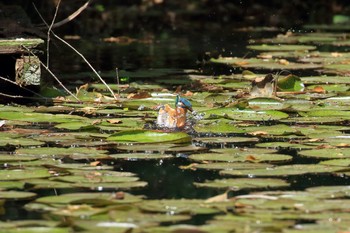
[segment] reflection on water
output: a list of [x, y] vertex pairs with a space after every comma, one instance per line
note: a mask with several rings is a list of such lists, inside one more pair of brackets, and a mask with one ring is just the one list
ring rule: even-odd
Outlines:
[[[227, 56], [244, 56], [246, 52], [245, 47], [249, 38], [256, 36], [260, 36], [256, 33], [252, 34], [237, 32], [230, 28], [218, 32], [206, 32], [205, 34], [200, 32], [187, 32], [165, 31], [159, 34], [150, 36], [146, 34], [132, 35], [123, 35], [136, 39], [129, 43], [115, 43], [103, 41], [103, 38], [94, 39], [88, 38], [77, 40], [68, 40], [77, 50], [81, 52], [96, 69], [96, 70], [104, 72], [113, 70], [117, 67], [122, 70], [130, 70], [156, 68], [172, 68], [187, 69], [200, 68], [202, 62], [209, 58], [209, 56], [216, 56], [220, 55]], [[52, 50], [51, 57], [53, 70], [60, 73], [73, 73], [90, 71], [86, 64], [71, 50], [63, 45], [58, 45], [59, 41]], [[146, 42], [144, 38], [150, 38]]]

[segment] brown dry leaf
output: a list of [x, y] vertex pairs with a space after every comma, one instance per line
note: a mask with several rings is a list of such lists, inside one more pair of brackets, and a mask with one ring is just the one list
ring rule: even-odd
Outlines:
[[193, 96], [194, 93], [190, 91], [187, 91], [183, 96], [189, 97]]
[[116, 193], [115, 192], [114, 197], [116, 199], [124, 199], [125, 197], [125, 193], [121, 191]]
[[197, 163], [192, 163], [186, 166], [179, 166], [179, 168], [185, 170], [190, 170], [188, 169], [192, 170], [196, 170], [196, 167], [195, 166], [199, 164]]
[[205, 203], [209, 203], [222, 202], [228, 201], [228, 191], [225, 192], [225, 193], [218, 195], [215, 196], [207, 199], [206, 198]]
[[324, 141], [324, 139], [314, 138], [306, 140], [308, 142], [319, 142]]
[[256, 157], [252, 156], [254, 155], [249, 155], [247, 156], [246, 156], [245, 160], [248, 161], [256, 161], [257, 160]]
[[93, 121], [92, 124], [93, 125], [100, 124], [102, 120], [98, 119], [97, 119]]
[[349, 147], [350, 145], [350, 144], [344, 143], [340, 143], [335, 146], [337, 147]]
[[99, 161], [95, 161], [93, 162], [92, 163], [91, 161], [90, 166], [100, 166], [101, 164], [101, 162]]
[[312, 91], [312, 92], [319, 93], [326, 93], [326, 91], [323, 87], [319, 86], [317, 86], [313, 88]]
[[127, 96], [128, 99], [140, 99], [147, 98], [151, 97], [151, 94], [147, 92], [143, 91], [142, 91], [138, 93], [132, 93]]
[[342, 57], [343, 55], [343, 54], [336, 52], [332, 52], [331, 55], [333, 57]]
[[289, 65], [289, 61], [285, 59], [280, 59], [279, 58], [278, 63], [284, 65]]
[[243, 66], [248, 64], [250, 63], [246, 61], [243, 61], [239, 62], [235, 62], [234, 64], [239, 66]]
[[317, 145], [316, 149], [333, 149], [337, 147], [335, 147], [327, 144], [323, 144], [318, 146]]
[[256, 131], [248, 133], [253, 136], [257, 136], [268, 135], [268, 132], [264, 131]]
[[88, 84], [83, 84], [85, 85], [82, 85], [78, 88], [76, 88], [76, 95], [78, 95], [78, 93], [82, 90], [87, 90], [89, 86]]
[[122, 122], [122, 120], [116, 119], [108, 119], [106, 120], [108, 123], [115, 124], [121, 124]]
[[138, 40], [136, 40], [136, 39], [125, 36], [122, 36], [118, 37], [114, 37], [104, 38], [103, 41], [107, 42], [120, 44], [127, 45], [132, 43]]

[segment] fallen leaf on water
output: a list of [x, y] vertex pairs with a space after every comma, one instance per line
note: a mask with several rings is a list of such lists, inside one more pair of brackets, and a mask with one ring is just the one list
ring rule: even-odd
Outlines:
[[192, 163], [186, 166], [179, 166], [180, 169], [187, 170], [191, 169], [192, 170], [196, 170], [196, 165], [198, 165], [198, 163]]
[[113, 124], [121, 124], [122, 122], [122, 120], [116, 119], [107, 119], [107, 122]]
[[114, 197], [116, 199], [124, 199], [125, 197], [125, 193], [121, 191], [116, 193], [115, 192]]
[[127, 96], [128, 99], [140, 99], [147, 98], [151, 97], [151, 94], [147, 92], [143, 91], [142, 91], [138, 93], [132, 93]]
[[225, 192], [225, 193], [209, 198], [205, 200], [205, 203], [223, 202], [228, 201], [228, 191]]
[[337, 148], [335, 147], [330, 145], [324, 144], [317, 146], [316, 149], [328, 149]]
[[323, 87], [319, 86], [314, 87], [311, 91], [317, 93], [326, 93], [326, 91]]
[[244, 160], [251, 161], [256, 161], [257, 160], [253, 155], [249, 155], [245, 157], [247, 158]]
[[266, 131], [253, 131], [255, 132], [251, 132], [248, 134], [255, 136], [269, 135], [268, 134]]
[[101, 162], [99, 161], [93, 161], [95, 162], [91, 162], [90, 165], [93, 166], [97, 166], [101, 165]]

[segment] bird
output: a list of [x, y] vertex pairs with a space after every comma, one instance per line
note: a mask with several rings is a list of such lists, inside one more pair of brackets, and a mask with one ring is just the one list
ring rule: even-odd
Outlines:
[[186, 125], [187, 115], [187, 111], [193, 112], [192, 105], [188, 99], [184, 98], [179, 95], [176, 96], [175, 104], [175, 108], [173, 108], [168, 104], [163, 105], [159, 107], [158, 115], [157, 120], [157, 126], [161, 128], [178, 129], [183, 129]]

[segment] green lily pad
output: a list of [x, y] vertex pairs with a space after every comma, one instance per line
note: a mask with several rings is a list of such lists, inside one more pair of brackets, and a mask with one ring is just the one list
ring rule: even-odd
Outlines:
[[285, 113], [280, 111], [270, 110], [263, 111], [247, 110], [241, 110], [229, 108], [218, 108], [216, 109], [215, 109], [204, 111], [206, 119], [207, 118], [223, 118], [221, 117], [228, 118], [237, 120], [254, 121], [260, 121], [277, 120], [285, 118], [289, 117], [287, 116], [289, 115]]
[[320, 164], [326, 165], [337, 166], [350, 167], [350, 158], [346, 159], [333, 159], [320, 162]]
[[222, 58], [215, 59], [211, 59], [212, 62], [217, 63], [221, 63], [229, 65], [236, 67], [240, 67], [248, 69], [250, 68], [254, 68], [270, 70], [294, 70], [315, 69], [322, 68], [323, 66], [319, 64], [301, 63], [287, 62], [289, 61], [281, 60], [277, 61], [273, 59], [265, 60], [267, 59], [249, 58], [250, 59], [244, 58], [220, 57]]
[[198, 163], [191, 164], [190, 163], [189, 168], [194, 169], [216, 170], [234, 170], [245, 169], [249, 169], [266, 168], [274, 166], [270, 164], [256, 163], [244, 162], [246, 163], [238, 162], [211, 162], [213, 163], [209, 163], [197, 164]]
[[251, 45], [246, 47], [253, 50], [266, 51], [303, 51], [307, 50], [307, 51], [311, 50], [315, 50], [316, 48], [315, 46], [305, 45], [271, 45], [264, 44], [260, 45]]
[[192, 140], [199, 143], [210, 144], [247, 144], [251, 145], [251, 144], [259, 142], [259, 139], [254, 137], [201, 137], [199, 138], [195, 138]]
[[31, 179], [29, 180], [25, 180], [26, 186], [28, 189], [32, 190], [49, 189], [49, 190], [54, 189], [58, 189], [56, 190], [63, 189], [70, 189], [74, 187], [71, 183], [61, 182], [52, 180], [38, 179]]
[[4, 170], [0, 170], [0, 180], [3, 181], [7, 181], [14, 180], [12, 181], [19, 180], [31, 179], [40, 178], [46, 178], [51, 176], [51, 175], [47, 169], [37, 168], [33, 169], [24, 169]]
[[282, 91], [303, 91], [304, 89], [304, 85], [299, 77], [298, 77], [294, 75], [287, 75], [289, 76], [279, 78], [277, 84], [277, 88]]
[[14, 146], [18, 147], [33, 146], [39, 146], [44, 145], [44, 143], [33, 139], [27, 138], [20, 138], [22, 137], [16, 138], [3, 138], [2, 136], [0, 143], [0, 147], [3, 147], [11, 145]]
[[171, 155], [163, 154], [159, 153], [155, 154], [147, 153], [123, 153], [119, 154], [112, 154], [108, 155], [112, 158], [117, 159], [129, 160], [133, 161], [144, 160], [165, 159], [173, 158], [173, 156]]
[[300, 150], [311, 149], [315, 148], [318, 145], [312, 145], [300, 143], [294, 142], [296, 143], [290, 142], [268, 142], [264, 143], [259, 143], [255, 145], [256, 147], [263, 148], [280, 149], [280, 148], [285, 149], [296, 149]]
[[62, 227], [27, 227], [19, 228], [21, 227], [17, 227], [14, 229], [7, 229], [3, 232], [10, 233], [36, 233], [40, 232], [45, 233], [69, 233], [71, 232], [71, 228]]
[[24, 185], [24, 182], [20, 181], [1, 181], [0, 184], [0, 189], [1, 191], [5, 190], [14, 189], [23, 189]]
[[20, 200], [24, 200], [33, 199], [37, 195], [36, 193], [20, 191], [0, 191], [0, 200], [2, 199], [16, 201]]
[[74, 122], [66, 122], [55, 125], [55, 128], [61, 129], [74, 130], [90, 130], [97, 129], [91, 122], [85, 121], [81, 122], [77, 121], [72, 121]]
[[107, 151], [103, 150], [97, 150], [94, 148], [86, 148], [88, 147], [80, 148], [69, 148], [47, 147], [42, 147], [40, 148], [24, 148], [16, 150], [16, 154], [19, 155], [37, 158], [52, 157], [57, 158], [70, 157], [74, 159], [89, 159], [96, 158], [94, 159], [104, 158], [108, 158], [108, 156], [103, 153], [107, 153]]
[[38, 159], [36, 158], [25, 156], [17, 155], [13, 154], [15, 155], [6, 155], [0, 154], [0, 163], [18, 162], [33, 161]]
[[296, 164], [292, 165], [286, 165], [273, 167], [273, 168], [249, 170], [238, 170], [234, 171], [226, 170], [221, 171], [220, 174], [225, 175], [239, 176], [260, 177], [266, 177], [285, 176], [296, 175], [311, 174], [315, 174], [330, 173], [338, 171], [342, 169], [341, 167], [328, 166], [315, 164], [317, 165], [309, 164]]
[[221, 212], [214, 207], [204, 203], [204, 200], [192, 199], [162, 199], [160, 200], [151, 200], [143, 202], [139, 207], [142, 210], [148, 212], [163, 213], [172, 214], [170, 215], [179, 214], [192, 214], [190, 215], [199, 214], [213, 214]]
[[302, 82], [305, 84], [313, 84], [317, 85], [326, 84], [350, 84], [350, 81], [348, 77], [340, 76], [330, 76], [325, 75], [321, 76], [317, 76], [305, 77], [301, 77]]
[[253, 178], [255, 179], [247, 178], [241, 178], [239, 179], [217, 179], [212, 181], [208, 181], [208, 180], [203, 183], [200, 183], [196, 182], [193, 184], [197, 187], [211, 188], [220, 189], [228, 189], [236, 191], [243, 189], [249, 189], [278, 188], [288, 187], [289, 185], [286, 181], [279, 179], [273, 179]]
[[76, 120], [82, 120], [87, 118], [75, 115], [59, 114], [38, 113], [32, 112], [7, 112], [3, 111], [1, 112], [0, 113], [0, 119], [10, 120], [14, 120], [31, 122], [35, 123], [40, 122], [46, 122], [57, 123], [70, 122]]
[[350, 148], [333, 148], [331, 149], [319, 149], [307, 150], [299, 152], [299, 155], [303, 156], [308, 157], [323, 159], [339, 159], [350, 158]]
[[197, 161], [215, 161], [236, 162], [253, 162], [257, 163], [262, 162], [284, 162], [292, 160], [292, 156], [281, 154], [256, 154], [244, 153], [238, 154], [222, 153], [204, 153], [202, 154], [193, 154], [189, 156], [189, 159]]
[[120, 197], [115, 193], [111, 193], [103, 192], [95, 193], [76, 193], [64, 194], [57, 196], [49, 196], [41, 197], [35, 200], [36, 203], [51, 204], [59, 204], [63, 205], [70, 204], [92, 204], [99, 205], [103, 206], [104, 205], [132, 203], [139, 202], [142, 198], [127, 193], [123, 193]]
[[157, 131], [143, 130], [125, 130], [127, 131], [122, 131], [112, 135], [111, 136], [107, 138], [107, 140], [122, 143], [164, 143], [168, 142], [177, 143], [184, 143], [189, 142], [191, 141], [191, 137], [187, 134], [183, 132], [169, 132], [171, 133]]
[[230, 120], [223, 119], [220, 119], [216, 120], [203, 120], [195, 124], [194, 128], [196, 132], [202, 133], [206, 132], [207, 133], [244, 133], [244, 130], [242, 130], [238, 128], [235, 126], [234, 121]]

